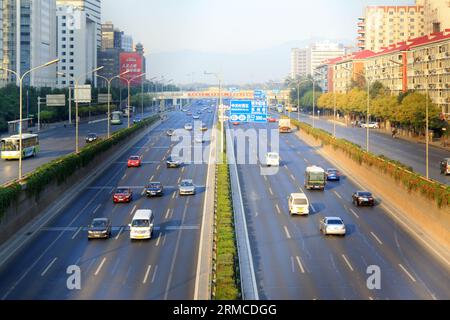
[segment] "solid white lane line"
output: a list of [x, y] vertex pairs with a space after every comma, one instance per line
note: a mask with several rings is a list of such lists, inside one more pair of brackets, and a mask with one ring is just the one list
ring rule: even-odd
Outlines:
[[177, 184], [180, 184], [182, 179], [182, 177], [180, 176], [177, 182]]
[[293, 181], [296, 181], [296, 178], [291, 174], [290, 176]]
[[169, 217], [169, 216], [171, 209], [169, 209], [171, 208], [167, 209], [165, 217], [166, 221]]
[[269, 187], [268, 189], [270, 193], [273, 197], [274, 194], [270, 186]]
[[346, 256], [343, 254], [342, 256], [347, 265], [351, 271], [355, 271], [354, 270], [352, 266]]
[[152, 175], [150, 179], [150, 181], [153, 181], [154, 179], [154, 175]]
[[103, 258], [102, 261], [98, 267], [94, 275], [97, 276], [101, 270], [101, 269], [103, 266], [106, 260], [106, 258]]
[[313, 213], [316, 213], [317, 212], [314, 206], [312, 205], [314, 204], [310, 204], [311, 210], [312, 208]]
[[133, 215], [133, 214], [137, 208], [137, 204], [136, 206], [135, 204], [130, 213], [130, 216]]
[[155, 246], [158, 247], [160, 243], [161, 239], [161, 233], [159, 233]]
[[399, 264], [399, 266], [406, 274], [413, 282], [416, 282], [416, 280], [408, 271], [402, 264]]
[[156, 171], [159, 171], [161, 167], [161, 165], [158, 165], [156, 169]]
[[52, 266], [56, 261], [58, 259], [55, 257], [45, 269], [41, 274], [41, 277], [43, 277]]
[[266, 182], [268, 181], [267, 176], [264, 175], [263, 177]]
[[72, 237], [72, 240], [74, 240], [81, 231], [82, 229], [82, 227], [80, 227]]
[[296, 260], [301, 271], [301, 273], [305, 273], [305, 270], [302, 264], [299, 256], [296, 256]]
[[287, 227], [285, 226], [284, 225], [284, 230], [286, 234], [286, 237], [289, 239], [291, 239], [291, 236]]
[[158, 265], [156, 265], [155, 268], [152, 278], [151, 283], [154, 283], [158, 267]]
[[295, 257], [291, 256], [291, 269], [292, 273], [295, 273], [295, 267], [294, 258]]
[[175, 199], [176, 195], [176, 192], [174, 192], [172, 196], [172, 200]]
[[282, 213], [278, 204], [275, 205], [275, 206], [278, 213], [278, 214], [282, 214]]
[[333, 190], [333, 192], [338, 198], [342, 200], [343, 198], [342, 197], [337, 191]]
[[371, 234], [377, 241], [380, 245], [383, 245], [382, 241], [377, 237], [375, 233], [371, 232]]
[[151, 270], [151, 267], [153, 266], [149, 265], [147, 269], [142, 283], [145, 284], [146, 284], [149, 274]]
[[125, 173], [121, 180], [125, 180], [126, 176], [127, 178], [127, 173], [126, 175]]
[[359, 219], [360, 218], [358, 214], [353, 210], [355, 209], [350, 209], [350, 211], [355, 217]]
[[124, 229], [124, 227], [121, 227], [116, 237], [114, 238], [117, 240], [118, 240], [120, 236]]
[[103, 204], [101, 204], [97, 205], [97, 206], [94, 210], [93, 212], [94, 214], [99, 210], [102, 205]]
[[304, 157], [304, 162], [307, 163], [309, 163], [309, 161], [305, 158]]
[[184, 173], [185, 169], [185, 167], [182, 167], [181, 172], [182, 173]]

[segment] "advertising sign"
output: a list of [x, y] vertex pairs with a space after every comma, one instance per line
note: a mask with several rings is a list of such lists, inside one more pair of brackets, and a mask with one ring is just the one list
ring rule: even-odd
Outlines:
[[98, 103], [108, 103], [108, 101], [112, 101], [112, 95], [110, 94], [105, 94], [99, 93], [98, 96]]
[[[136, 77], [143, 73], [143, 57], [141, 54], [137, 53], [124, 52], [120, 54], [120, 73], [126, 72], [128, 70], [129, 72], [122, 77], [127, 79], [131, 79]], [[145, 77], [141, 77], [132, 81], [131, 85], [140, 85]], [[127, 83], [122, 80], [125, 86]]]

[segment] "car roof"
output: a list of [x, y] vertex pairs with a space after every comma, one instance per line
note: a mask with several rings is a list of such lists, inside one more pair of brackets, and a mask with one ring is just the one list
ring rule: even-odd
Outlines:
[[161, 182], [153, 181], [149, 181], [149, 184], [161, 184]]
[[191, 179], [185, 179], [181, 181], [181, 183], [186, 182], [191, 183], [194, 181]]
[[373, 194], [369, 191], [365, 191], [359, 190], [361, 191], [357, 191], [357, 193], [368, 193]]
[[309, 167], [305, 170], [307, 170], [307, 172], [314, 172], [323, 173], [325, 172], [323, 168], [316, 166], [311, 166], [313, 167]]
[[128, 187], [117, 187], [116, 190], [120, 190], [123, 189], [128, 190], [132, 190]]
[[152, 210], [148, 209], [138, 209], [133, 217], [133, 220], [146, 219], [150, 218], [153, 214]]
[[106, 221], [106, 222], [110, 220], [107, 218], [95, 218], [91, 221], [95, 222], [93, 221]]
[[292, 193], [291, 196], [292, 198], [297, 199], [307, 199], [307, 198], [306, 194], [302, 193]]
[[343, 221], [342, 218], [338, 217], [325, 217], [326, 220], [338, 220]]

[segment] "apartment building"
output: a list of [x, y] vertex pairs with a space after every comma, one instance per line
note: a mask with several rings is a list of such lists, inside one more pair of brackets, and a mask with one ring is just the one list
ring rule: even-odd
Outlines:
[[310, 75], [310, 60], [309, 49], [307, 48], [294, 48], [292, 49], [291, 50], [291, 69], [290, 76], [293, 80], [294, 79], [298, 77], [306, 77], [309, 73]]
[[[353, 84], [360, 82], [365, 82], [365, 64], [368, 58], [372, 56], [375, 52], [368, 50], [364, 50], [345, 56], [339, 58], [334, 61], [334, 67], [332, 73], [333, 80], [331, 82], [335, 91], [341, 93], [345, 93], [351, 90]], [[333, 91], [333, 87], [329, 87], [329, 92]]]
[[362, 50], [380, 51], [383, 48], [408, 39], [425, 35], [425, 17], [423, 4], [413, 6], [370, 6], [366, 7], [364, 16], [359, 18], [358, 25], [358, 47]]
[[416, 4], [424, 7], [424, 30], [425, 34], [429, 34], [443, 31], [450, 28], [450, 1], [446, 0], [416, 0]]

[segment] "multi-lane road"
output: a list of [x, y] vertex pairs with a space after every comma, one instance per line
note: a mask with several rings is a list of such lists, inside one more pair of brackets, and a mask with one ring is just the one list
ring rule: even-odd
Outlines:
[[[389, 135], [379, 132], [375, 129], [370, 131], [370, 151], [376, 154], [385, 156], [391, 159], [399, 161], [406, 165], [410, 166], [417, 172], [425, 176], [426, 172], [426, 152], [424, 143], [416, 143], [400, 139], [394, 139]], [[432, 145], [431, 144], [429, 152], [429, 170], [430, 178], [446, 184], [450, 184], [450, 176], [445, 176], [440, 174], [440, 162], [445, 158], [450, 157], [450, 152]], [[346, 139], [365, 148], [366, 144], [366, 129], [359, 128], [346, 127], [336, 124], [336, 134], [338, 138]], [[316, 117], [314, 122], [316, 127], [327, 131], [333, 133], [333, 123], [324, 119]], [[311, 125], [313, 122], [311, 117], [304, 114], [300, 114], [300, 120]], [[291, 113], [291, 118], [298, 119], [298, 113]]]
[[[194, 121], [181, 112], [173, 112], [167, 120], [147, 134], [114, 163], [105, 163], [108, 167], [106, 172], [96, 178], [93, 183], [84, 189], [76, 200], [67, 204], [60, 214], [44, 227], [33, 231], [32, 240], [22, 246], [5, 262], [0, 266], [0, 299], [142, 299], [193, 299], [196, 278], [200, 233], [205, 195], [208, 158], [204, 164], [187, 163], [178, 169], [167, 169], [165, 162], [177, 142], [166, 135], [166, 130], [183, 128], [184, 123]], [[151, 208], [155, 215], [155, 231], [152, 240], [130, 242], [128, 225], [135, 210]], [[111, 219], [113, 226], [112, 239], [88, 241], [86, 228], [95, 217], [106, 217]], [[134, 198], [130, 204], [112, 204], [112, 192], [118, 186], [132, 187]], [[149, 180], [162, 182], [166, 189], [163, 197], [149, 199], [142, 195], [144, 187]], [[68, 278], [67, 269], [71, 264], [81, 268], [81, 290], [68, 290], [66, 284]], [[198, 190], [195, 196], [179, 197], [177, 187], [181, 179], [192, 179]], [[126, 162], [129, 156], [135, 154], [142, 155], [144, 160], [142, 168], [127, 168]], [[202, 113], [202, 120], [211, 129], [215, 113]], [[192, 110], [199, 110], [203, 106], [200, 102], [193, 105]], [[207, 141], [210, 134], [210, 130], [205, 134]], [[209, 149], [208, 141], [203, 148]]]
[[[23, 174], [30, 173], [38, 167], [64, 155], [71, 153], [75, 151], [75, 127], [73, 123], [72, 127], [68, 125], [65, 127], [62, 125], [44, 130], [39, 134], [41, 150], [35, 158], [24, 159], [23, 164]], [[79, 124], [79, 139], [80, 147], [85, 146], [85, 138], [88, 133], [95, 133], [100, 137], [105, 137], [107, 134], [107, 123], [106, 118], [86, 123]], [[5, 183], [18, 178], [18, 161], [10, 161], [0, 160], [0, 184]], [[127, 118], [123, 118], [123, 125], [111, 125], [111, 133], [127, 127]], [[147, 117], [155, 113], [154, 109], [144, 112], [144, 117]], [[133, 118], [130, 119], [132, 124]], [[140, 112], [137, 116], [141, 116]]]
[[[311, 204], [312, 214], [307, 217], [291, 217], [288, 212], [288, 198], [291, 193], [297, 193], [303, 191], [304, 173], [307, 166], [316, 165], [326, 168], [334, 167], [293, 134], [280, 135], [280, 145], [281, 167], [276, 175], [261, 175], [261, 165], [239, 164], [238, 169], [247, 221], [258, 292], [261, 299], [307, 299], [450, 299], [450, 274], [447, 268], [410, 235], [379, 206], [372, 208], [358, 208], [352, 205], [351, 198], [353, 192], [362, 189], [345, 176], [340, 183], [329, 183], [324, 192], [306, 192]], [[342, 218], [346, 224], [348, 233], [346, 237], [325, 237], [319, 231], [319, 221], [326, 216], [337, 216]], [[367, 283], [369, 266], [379, 266], [381, 273], [381, 290], [368, 290]], [[265, 129], [266, 125], [247, 124], [232, 129]], [[276, 123], [269, 126], [276, 130]], [[255, 155], [256, 149], [248, 151]]]

